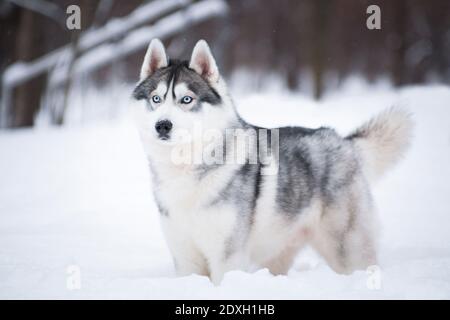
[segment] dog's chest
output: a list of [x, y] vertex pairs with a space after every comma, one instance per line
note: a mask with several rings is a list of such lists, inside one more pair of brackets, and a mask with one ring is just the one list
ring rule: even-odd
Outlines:
[[186, 213], [195, 211], [199, 209], [200, 203], [205, 196], [202, 191], [196, 184], [193, 178], [189, 176], [180, 175], [178, 176], [166, 177], [162, 178], [154, 188], [155, 196], [162, 207], [167, 211], [168, 215], [172, 217], [180, 215], [186, 215]]
[[[200, 179], [195, 174], [170, 172], [169, 173], [162, 171], [159, 176], [160, 178], [155, 188], [155, 196], [168, 214], [164, 220], [165, 228], [169, 228], [171, 234], [176, 234], [181, 237], [185, 237], [193, 239], [203, 247], [213, 243], [223, 242], [225, 237], [229, 236], [233, 229], [236, 221], [237, 213], [236, 206], [221, 202], [215, 203], [219, 194], [227, 184], [228, 178], [227, 172], [219, 172], [211, 179]], [[165, 173], [164, 177], [161, 173]]]
[[170, 212], [175, 215], [179, 213], [194, 212], [207, 209], [217, 198], [224, 189], [233, 173], [233, 168], [226, 167], [215, 170], [213, 174], [206, 176], [200, 176], [197, 170], [186, 168], [168, 167], [162, 166], [156, 170], [157, 181], [155, 181], [154, 190], [159, 202]]

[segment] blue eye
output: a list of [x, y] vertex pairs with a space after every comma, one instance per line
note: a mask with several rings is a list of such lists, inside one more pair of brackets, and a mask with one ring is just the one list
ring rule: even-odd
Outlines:
[[192, 102], [193, 100], [193, 98], [189, 96], [184, 96], [181, 101], [181, 103], [186, 104], [188, 104]]
[[161, 98], [157, 95], [155, 95], [152, 97], [152, 101], [157, 104], [161, 102]]

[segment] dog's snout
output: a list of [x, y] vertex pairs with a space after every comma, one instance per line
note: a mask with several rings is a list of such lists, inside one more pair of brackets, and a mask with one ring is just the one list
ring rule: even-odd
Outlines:
[[155, 124], [155, 128], [160, 137], [167, 137], [173, 126], [171, 121], [169, 120], [160, 120]]

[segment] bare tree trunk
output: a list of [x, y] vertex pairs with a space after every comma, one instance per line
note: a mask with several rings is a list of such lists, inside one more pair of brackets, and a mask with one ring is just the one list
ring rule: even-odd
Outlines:
[[[40, 76], [17, 88], [14, 97], [13, 110], [12, 108], [10, 118], [12, 127], [19, 127], [32, 126], [36, 114], [39, 109], [41, 94], [45, 86], [45, 76]], [[39, 27], [36, 15], [29, 10], [21, 9], [19, 26], [16, 47], [16, 55], [18, 59], [26, 61], [34, 58], [39, 55], [40, 46], [37, 42], [39, 41]]]
[[[64, 124], [66, 112], [68, 107], [70, 91], [71, 91], [74, 79], [74, 67], [75, 63], [78, 58], [82, 53], [79, 47], [79, 39], [81, 34], [81, 30], [72, 30], [71, 33], [71, 41], [70, 46], [72, 55], [70, 58], [68, 68], [67, 70], [68, 76], [67, 80], [64, 82], [62, 90], [63, 98], [62, 104], [60, 108], [56, 108], [54, 114], [52, 114], [52, 120], [53, 124], [60, 125]], [[100, 24], [102, 22], [99, 20], [104, 20], [108, 10], [110, 9], [114, 1], [112, 0], [100, 0], [97, 5], [97, 8], [94, 14], [89, 14], [89, 16], [84, 15], [83, 17], [85, 20], [85, 26], [90, 25], [91, 26]], [[81, 4], [82, 4], [88, 0], [83, 0]], [[98, 21], [94, 20], [98, 19]]]
[[69, 100], [69, 96], [73, 81], [73, 73], [74, 65], [76, 61], [80, 54], [78, 44], [80, 32], [74, 31], [72, 35], [72, 38], [70, 46], [72, 53], [67, 70], [69, 76], [68, 76], [67, 80], [63, 83], [62, 94], [63, 95], [62, 104], [60, 107], [56, 106], [52, 111], [51, 118], [53, 124], [58, 125], [63, 125], [64, 123], [66, 111], [68, 107]]
[[331, 4], [329, 0], [316, 0], [313, 7], [314, 13], [313, 15], [316, 34], [313, 40], [312, 47], [312, 64], [314, 88], [314, 99], [320, 99], [323, 94], [324, 88], [324, 82], [323, 77], [326, 66], [327, 42], [329, 15], [330, 14]]
[[408, 31], [407, 21], [408, 13], [408, 7], [404, 0], [399, 0], [393, 8], [394, 12], [395, 30], [395, 39], [397, 40], [396, 47], [393, 53], [392, 76], [393, 81], [394, 85], [399, 86], [404, 85], [407, 81], [407, 77], [406, 73], [407, 69], [406, 62], [407, 40], [406, 36]]

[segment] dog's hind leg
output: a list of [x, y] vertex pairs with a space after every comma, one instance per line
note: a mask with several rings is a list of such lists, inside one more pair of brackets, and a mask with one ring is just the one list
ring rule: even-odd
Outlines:
[[309, 233], [307, 229], [302, 228], [295, 236], [291, 238], [284, 248], [274, 257], [264, 264], [264, 268], [266, 266], [273, 275], [282, 275], [287, 274], [293, 263], [298, 252], [303, 248], [306, 243]]
[[376, 253], [374, 217], [370, 202], [356, 200], [356, 197], [348, 196], [346, 205], [333, 206], [325, 208], [318, 224], [313, 233], [311, 244], [324, 258], [333, 270], [339, 273], [343, 273], [348, 274], [358, 269], [364, 269], [377, 263]]
[[286, 248], [279, 254], [273, 258], [265, 265], [273, 275], [284, 275], [288, 272], [292, 265], [296, 255], [300, 248], [292, 246]]

